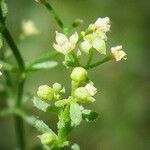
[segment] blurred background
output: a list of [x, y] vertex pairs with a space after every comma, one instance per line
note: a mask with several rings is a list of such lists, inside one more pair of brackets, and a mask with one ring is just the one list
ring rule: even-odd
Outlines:
[[[77, 28], [78, 32], [85, 28], [99, 17], [103, 17], [107, 16], [111, 19], [112, 23], [111, 31], [108, 35], [107, 47], [109, 52], [110, 47], [122, 44], [128, 56], [128, 60], [117, 63], [115, 62], [110, 62], [90, 71], [90, 77], [99, 91], [96, 96], [97, 101], [93, 104], [87, 107], [97, 111], [101, 115], [95, 123], [88, 123], [84, 122], [70, 134], [71, 140], [77, 143], [81, 146], [81, 150], [146, 150], [150, 149], [150, 66], [150, 15], [150, 0], [48, 0], [55, 9], [62, 20], [67, 24], [71, 24], [76, 18], [80, 18], [84, 20], [84, 24]], [[8, 0], [9, 14], [7, 21], [7, 25], [17, 43], [21, 32], [21, 24], [22, 20], [32, 20], [40, 31], [41, 35], [27, 38], [18, 45], [26, 61], [30, 61], [39, 56], [53, 49], [52, 45], [55, 39], [55, 30], [61, 31], [57, 24], [45, 8], [40, 5], [33, 0]], [[60, 63], [59, 66], [47, 72], [38, 72], [33, 74], [29, 74], [27, 80], [25, 87], [26, 92], [36, 95], [36, 92], [39, 85], [44, 84], [51, 84], [55, 82], [59, 82], [66, 86], [67, 92], [69, 94], [70, 83], [69, 76], [71, 70], [66, 70], [64, 66]], [[6, 118], [0, 118], [0, 150], [11, 150], [15, 149], [17, 144], [13, 120], [10, 116]], [[35, 129], [25, 124], [25, 135], [28, 150], [38, 150], [39, 140], [36, 136], [39, 134]], [[29, 101], [27, 105], [27, 112], [38, 116], [46, 122], [52, 128], [56, 131], [56, 116], [50, 114], [46, 115], [41, 112], [34, 109], [31, 101]], [[57, 59], [58, 62], [63, 61], [63, 56]], [[101, 59], [100, 55], [95, 56], [95, 60]], [[3, 99], [1, 99], [1, 104]]]

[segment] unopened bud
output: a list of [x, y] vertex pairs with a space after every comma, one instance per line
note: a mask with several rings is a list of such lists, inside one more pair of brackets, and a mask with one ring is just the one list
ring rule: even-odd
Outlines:
[[71, 75], [71, 79], [77, 82], [82, 83], [80, 82], [85, 82], [87, 79], [88, 74], [86, 70], [84, 68], [80, 67], [76, 67], [72, 72]]
[[62, 89], [62, 88], [61, 84], [57, 83], [54, 83], [53, 86], [53, 90], [54, 88], [55, 93], [59, 93]]
[[92, 97], [91, 97], [90, 93], [88, 91], [85, 87], [80, 87], [76, 89], [74, 93], [74, 95], [78, 100], [79, 102], [84, 103], [94, 102], [96, 100]]
[[43, 85], [39, 86], [37, 93], [38, 97], [42, 99], [42, 100], [51, 101], [53, 99], [54, 95], [54, 90], [50, 87], [47, 85]]

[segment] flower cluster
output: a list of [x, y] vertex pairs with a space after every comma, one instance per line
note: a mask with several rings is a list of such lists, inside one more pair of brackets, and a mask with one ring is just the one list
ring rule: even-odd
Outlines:
[[[83, 104], [92, 103], [96, 101], [94, 97], [97, 92], [97, 88], [95, 87], [93, 82], [89, 80], [87, 69], [95, 67], [107, 61], [112, 60], [119, 61], [122, 59], [126, 59], [126, 53], [122, 50], [122, 46], [111, 47], [111, 53], [102, 60], [96, 63], [92, 64], [92, 58], [94, 50], [98, 51], [98, 53], [105, 55], [107, 54], [106, 50], [107, 32], [110, 31], [110, 19], [107, 17], [103, 18], [98, 18], [96, 22], [92, 24], [90, 24], [88, 28], [84, 31], [82, 31], [80, 35], [76, 32], [69, 37], [68, 38], [68, 34], [60, 33], [56, 31], [56, 43], [52, 44], [55, 50], [61, 53], [65, 56], [65, 60], [63, 63], [67, 68], [72, 67], [74, 68], [70, 76], [71, 80], [71, 93], [69, 97], [65, 97], [65, 89], [60, 83], [56, 83], [51, 87], [47, 85], [42, 85], [39, 87], [37, 92], [38, 98], [34, 99], [34, 105], [39, 109], [45, 112], [54, 111], [58, 116], [58, 124], [57, 122], [58, 133], [54, 133], [51, 129], [47, 129], [47, 127], [45, 124], [46, 130], [42, 135], [38, 136], [40, 138], [41, 142], [46, 148], [54, 150], [58, 149], [62, 149], [69, 146], [73, 150], [80, 150], [80, 147], [76, 144], [72, 144], [72, 142], [68, 141], [68, 135], [74, 128], [80, 124], [82, 120], [91, 121], [95, 120], [98, 116], [97, 113], [83, 107]], [[86, 65], [81, 64], [80, 60], [82, 53], [89, 55], [88, 60]]]
[[[75, 67], [77, 68], [74, 68], [70, 76], [72, 81], [71, 82], [72, 87], [71, 94], [68, 98], [64, 98], [65, 91], [62, 85], [58, 83], [53, 84], [53, 86], [51, 87], [47, 85], [41, 85], [38, 89], [37, 94], [40, 99], [34, 100], [34, 103], [36, 107], [38, 102], [38, 109], [39, 107], [39, 102], [42, 101], [41, 109], [43, 110], [43, 106], [47, 106], [48, 110], [53, 109], [58, 110], [57, 114], [59, 119], [57, 126], [58, 126], [58, 135], [51, 131], [52, 132], [48, 132], [41, 134], [43, 135], [37, 136], [40, 138], [41, 142], [45, 147], [49, 147], [52, 149], [57, 148], [61, 148], [69, 146], [71, 146], [71, 142], [67, 141], [67, 137], [64, 139], [62, 139], [63, 134], [66, 134], [66, 129], [68, 134], [74, 128], [80, 124], [82, 120], [91, 121], [96, 119], [98, 114], [89, 110], [83, 108], [82, 104], [91, 103], [95, 101], [95, 99], [93, 96], [97, 93], [97, 89], [95, 88], [93, 83], [88, 79], [88, 74], [86, 70], [84, 68], [80, 67]], [[72, 145], [72, 147], [78, 146], [76, 145]]]
[[[111, 30], [110, 29], [111, 25], [110, 24], [110, 19], [107, 17], [103, 18], [98, 18], [95, 23], [89, 25], [88, 30], [87, 28], [84, 32], [83, 30], [79, 36], [77, 32], [76, 32], [68, 39], [64, 34], [56, 32], [56, 40], [57, 44], [54, 44], [53, 47], [59, 52], [65, 55], [69, 54], [70, 53], [75, 52], [75, 49], [78, 42], [79, 44], [78, 52], [83, 52], [89, 55], [91, 51], [96, 50], [101, 54], [107, 55], [106, 54], [106, 45], [107, 37], [106, 33]], [[126, 53], [122, 50], [122, 46], [116, 46], [118, 47], [113, 47], [111, 48], [111, 52], [113, 57], [116, 61], [120, 61], [121, 59], [125, 59]], [[78, 55], [78, 53], [77, 52], [77, 57]]]

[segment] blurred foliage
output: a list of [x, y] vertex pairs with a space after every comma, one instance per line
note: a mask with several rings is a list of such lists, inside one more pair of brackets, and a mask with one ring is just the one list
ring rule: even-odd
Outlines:
[[[77, 30], [80, 31], [86, 26], [97, 19], [99, 16], [103, 17], [108, 16], [112, 21], [111, 33], [109, 34], [108, 51], [112, 45], [113, 47], [121, 43], [128, 55], [128, 60], [120, 62], [116, 65], [115, 62], [108, 65], [106, 64], [97, 69], [90, 72], [91, 77], [99, 91], [96, 97], [97, 101], [92, 107], [102, 116], [95, 122], [90, 124], [84, 124], [84, 123], [71, 134], [72, 141], [75, 141], [80, 144], [82, 150], [137, 150], [150, 149], [150, 108], [149, 110], [150, 102], [149, 100], [150, 96], [150, 69], [148, 69], [150, 64], [149, 58], [150, 54], [149, 46], [150, 32], [149, 28], [150, 24], [150, 0], [67, 0], [49, 0], [52, 5], [66, 24], [70, 24], [77, 18], [81, 18], [84, 20], [84, 24]], [[32, 19], [41, 32], [40, 36], [27, 38], [22, 42], [18, 44], [22, 53], [27, 61], [32, 61], [32, 59], [38, 57], [42, 54], [46, 53], [53, 49], [52, 45], [54, 41], [55, 30], [61, 31], [60, 29], [52, 17], [50, 17], [46, 9], [34, 2], [34, 0], [8, 0], [9, 12], [7, 24], [17, 42], [21, 32], [21, 23], [23, 19]], [[29, 76], [25, 87], [26, 92], [35, 94], [37, 87], [42, 84], [51, 84], [56, 81], [61, 83], [66, 86], [70, 86], [69, 79], [69, 75], [61, 64], [57, 67], [48, 72], [44, 71], [40, 73], [33, 74]], [[16, 144], [13, 123], [13, 121], [11, 117], [0, 119], [0, 150], [8, 150], [15, 149]], [[26, 125], [25, 133], [27, 145], [29, 150], [36, 149], [36, 150], [41, 149], [39, 145], [39, 141], [36, 137], [37, 131], [30, 126]], [[56, 121], [53, 115], [49, 118], [41, 113], [34, 110], [34, 112], [47, 121], [47, 122], [55, 131], [56, 127], [55, 125]], [[29, 100], [28, 105], [29, 112], [33, 112], [33, 104]], [[1, 96], [0, 101], [0, 106], [4, 106], [4, 100]], [[62, 62], [61, 58], [57, 61]], [[14, 62], [12, 57], [11, 62]], [[94, 57], [100, 57], [99, 55]]]

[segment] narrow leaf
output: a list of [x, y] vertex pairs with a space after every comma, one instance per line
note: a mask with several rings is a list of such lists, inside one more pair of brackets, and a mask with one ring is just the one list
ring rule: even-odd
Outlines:
[[1, 66], [2, 64], [2, 69], [5, 71], [9, 71], [13, 72], [17, 71], [17, 68], [15, 68], [11, 65], [1, 60], [0, 61]]
[[52, 106], [49, 104], [43, 101], [36, 97], [34, 97], [33, 102], [35, 107], [39, 109], [40, 110], [41, 110], [45, 112], [53, 112], [58, 113], [59, 112], [59, 108], [55, 107], [57, 106]]
[[2, 34], [0, 32], [0, 50], [2, 48], [3, 44]]
[[53, 68], [57, 66], [59, 64], [55, 61], [48, 61], [46, 62], [38, 63], [31, 66], [27, 67], [26, 71], [30, 72], [33, 71], [46, 70], [52, 69]]
[[51, 51], [43, 55], [29, 63], [32, 67], [33, 64], [36, 64], [47, 61], [52, 60], [50, 59], [55, 58], [60, 54], [56, 51]]
[[72, 102], [70, 106], [70, 111], [71, 125], [74, 126], [75, 126], [79, 125], [82, 120], [82, 111], [81, 113], [80, 105], [74, 102]]

